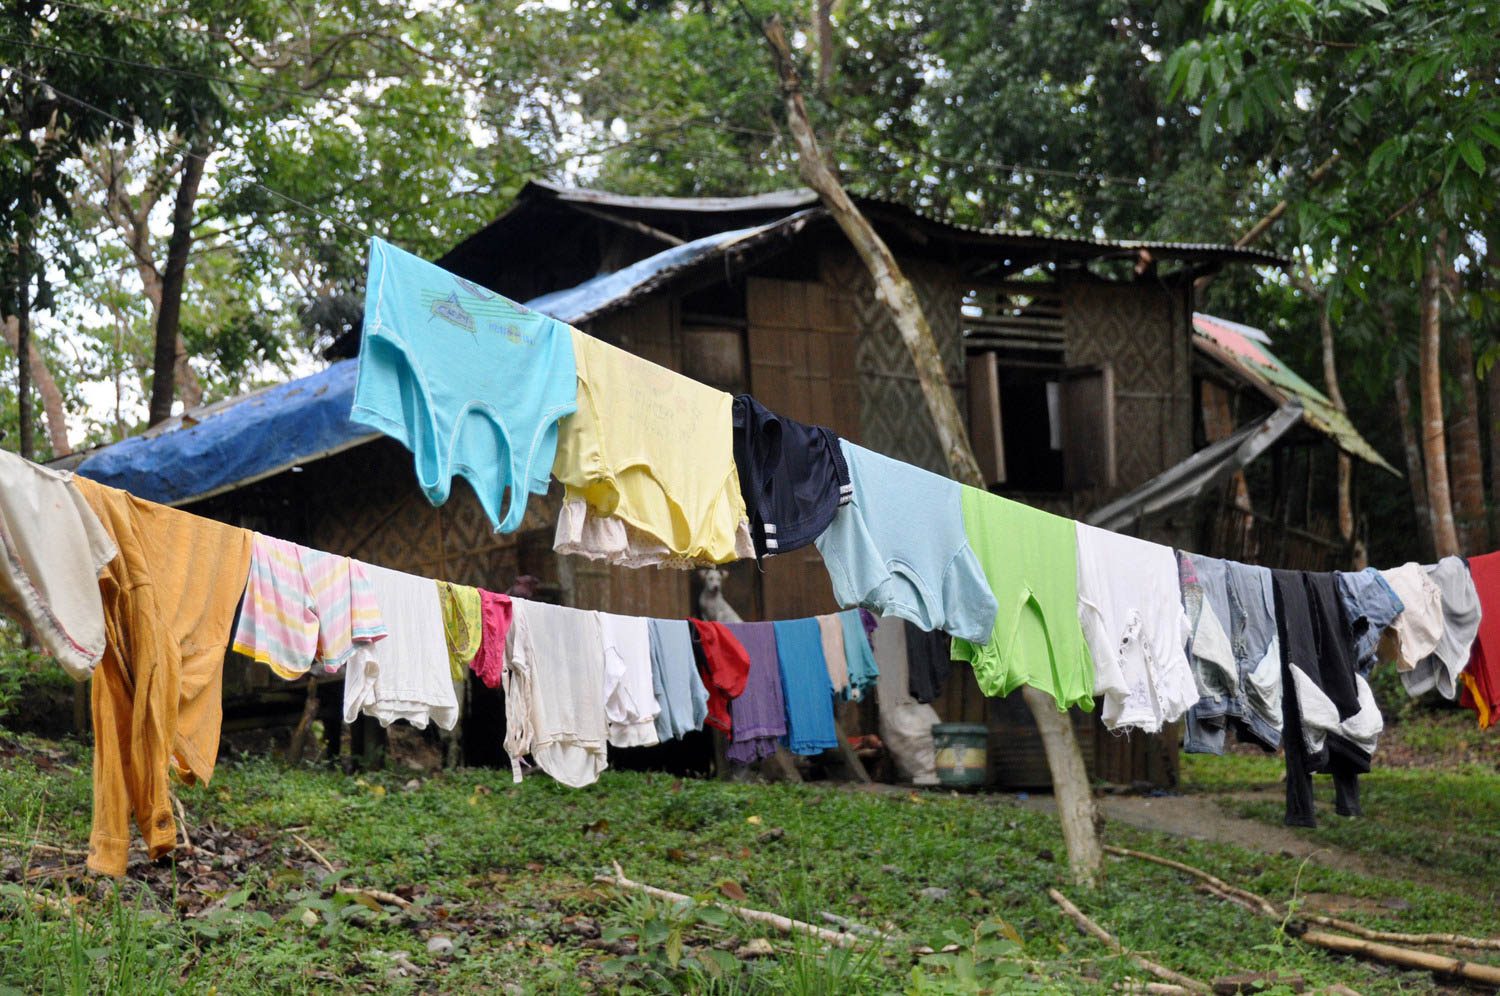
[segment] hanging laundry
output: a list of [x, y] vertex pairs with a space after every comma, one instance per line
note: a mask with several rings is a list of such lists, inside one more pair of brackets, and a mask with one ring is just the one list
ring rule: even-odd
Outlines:
[[987, 640], [995, 623], [996, 603], [965, 528], [960, 484], [842, 440], [839, 440], [854, 488], [852, 500], [840, 509], [816, 543], [829, 572], [836, 600], [843, 606], [863, 605], [883, 615], [907, 619], [925, 630], [940, 630], [981, 643]]
[[1405, 607], [1402, 601], [1381, 572], [1372, 567], [1358, 572], [1334, 572], [1355, 643], [1355, 653], [1361, 669], [1367, 674], [1378, 659], [1378, 648], [1382, 634], [1401, 614]]
[[477, 655], [483, 640], [483, 611], [479, 588], [439, 580], [437, 584], [452, 680], [462, 683], [465, 672]]
[[[1052, 695], [1061, 711], [1076, 706], [1087, 712], [1093, 709], [1094, 665], [1080, 624], [1077, 573], [1077, 542], [1073, 521], [974, 488], [962, 488], [963, 521], [970, 542], [982, 566], [994, 599], [1003, 609], [996, 615], [993, 630], [980, 638], [982, 643], [967, 639], [954, 639], [952, 658], [970, 662], [981, 690], [988, 696], [1006, 696], [1025, 683]], [[914, 684], [913, 696], [922, 700]]]
[[872, 642], [875, 656], [880, 665], [877, 691], [879, 736], [890, 752], [898, 776], [919, 785], [937, 785], [935, 748], [931, 728], [942, 720], [931, 705], [917, 702], [909, 692], [907, 637], [923, 633], [906, 621], [893, 618], [879, 620]]
[[728, 628], [726, 624], [690, 619], [695, 663], [708, 695], [706, 724], [728, 734], [733, 732], [731, 701], [743, 694], [748, 680], [750, 665], [747, 649]]
[[119, 551], [82, 494], [72, 486], [72, 475], [45, 468], [7, 451], [0, 451], [0, 538], [5, 554], [0, 560], [0, 610], [26, 625], [45, 649], [76, 681], [88, 680], [104, 652], [106, 643], [105, 618], [98, 585], [99, 575]]
[[469, 665], [473, 672], [487, 688], [493, 689], [501, 687], [504, 666], [506, 639], [512, 622], [513, 608], [511, 598], [507, 595], [480, 589], [482, 635], [479, 650]]
[[1398, 671], [1409, 671], [1435, 651], [1443, 633], [1442, 592], [1420, 564], [1410, 562], [1399, 567], [1380, 572], [1404, 606], [1389, 626], [1390, 632], [1394, 639], [1394, 657]]
[[250, 532], [143, 500], [80, 477], [73, 480], [119, 552], [99, 578], [107, 648], [94, 672], [92, 693], [94, 825], [86, 864], [94, 872], [117, 876], [125, 873], [132, 814], [153, 859], [173, 850], [177, 838], [168, 785], [169, 763], [188, 781], [210, 781], [215, 767], [222, 717], [223, 662], [235, 610], [245, 588], [251, 555]]
[[747, 509], [756, 555], [762, 557], [788, 552], [811, 544], [828, 527], [839, 507], [849, 502], [854, 489], [837, 437], [831, 430], [776, 415], [746, 393], [733, 398], [734, 458]]
[[827, 674], [835, 695], [843, 694], [847, 698], [850, 682], [848, 668], [848, 659], [844, 645], [845, 638], [843, 624], [838, 614], [829, 614], [816, 617]]
[[600, 612], [599, 617], [605, 656], [604, 689], [609, 744], [618, 747], [650, 746], [660, 742], [655, 728], [659, 710], [653, 687], [651, 639], [648, 619]]
[[1283, 741], [1287, 774], [1285, 823], [1295, 826], [1316, 826], [1311, 775], [1319, 771], [1333, 775], [1336, 810], [1341, 816], [1361, 815], [1357, 777], [1368, 772], [1383, 721], [1367, 683], [1359, 670], [1337, 583], [1332, 574], [1272, 571], [1279, 633], [1283, 656]]
[[1500, 552], [1468, 558], [1468, 566], [1483, 610], [1476, 640], [1472, 648], [1468, 665], [1459, 676], [1463, 686], [1459, 700], [1461, 705], [1476, 712], [1480, 729], [1487, 729], [1500, 718]]
[[504, 675], [506, 731], [503, 747], [511, 759], [514, 782], [522, 781], [522, 758], [529, 754], [540, 769], [565, 786], [579, 788], [594, 783], [607, 766], [608, 724], [604, 697], [605, 677], [605, 652], [599, 613], [517, 598], [514, 602], [510, 653]]
[[1479, 597], [1468, 567], [1461, 557], [1449, 556], [1426, 568], [1430, 578], [1436, 583], [1442, 594], [1444, 622], [1443, 634], [1434, 652], [1418, 663], [1413, 670], [1399, 673], [1408, 695], [1415, 697], [1435, 688], [1449, 701], [1457, 698], [1460, 685], [1459, 676], [1469, 662], [1471, 649], [1480, 627], [1482, 615]]
[[1225, 746], [1225, 719], [1239, 690], [1239, 672], [1230, 639], [1222, 621], [1230, 618], [1229, 600], [1222, 562], [1213, 562], [1201, 574], [1193, 555], [1178, 551], [1179, 577], [1183, 604], [1188, 615], [1190, 630], [1187, 648], [1199, 697], [1186, 714], [1184, 725], [1184, 748], [1186, 752], [1222, 754]]
[[361, 713], [373, 717], [384, 726], [401, 719], [422, 730], [430, 722], [447, 731], [456, 725], [459, 709], [452, 678], [438, 584], [432, 580], [361, 562], [359, 566], [368, 579], [389, 635], [378, 644], [360, 645], [344, 667], [344, 722], [353, 723]]
[[[361, 351], [351, 420], [392, 436], [413, 453], [418, 483], [432, 505], [446, 502], [455, 473], [467, 478], [496, 531], [509, 532], [520, 527], [529, 494], [545, 494], [558, 438], [558, 421], [576, 409], [577, 390], [570, 328], [445, 271], [376, 237], [370, 242]], [[505, 491], [510, 501], [501, 515]]]
[[816, 618], [774, 622], [778, 663], [786, 712], [787, 735], [784, 741], [790, 752], [801, 755], [814, 755], [839, 746], [833, 706], [834, 688], [829, 680], [818, 623]]
[[731, 762], [746, 765], [774, 754], [778, 743], [788, 732], [786, 705], [781, 680], [775, 624], [767, 622], [721, 624], [739, 643], [748, 654], [749, 670], [743, 692], [729, 704], [732, 720], [732, 737], [725, 754]]
[[955, 656], [953, 652], [953, 639], [944, 633], [924, 631], [905, 620], [906, 627], [905, 640], [909, 694], [917, 703], [928, 704], [939, 698], [950, 673]]
[[1095, 664], [1094, 695], [1102, 700], [1101, 718], [1108, 730], [1135, 728], [1152, 734], [1178, 719], [1199, 700], [1198, 691], [1184, 648], [1191, 628], [1181, 600], [1177, 558], [1168, 547], [1078, 522], [1076, 526], [1079, 611], [1081, 625]]
[[578, 379], [578, 411], [563, 422], [553, 473], [566, 487], [553, 547], [559, 552], [577, 554], [623, 566], [709, 566], [755, 555], [732, 452], [732, 397], [576, 330], [573, 335]]
[[654, 724], [659, 742], [679, 738], [690, 732], [701, 730], [708, 715], [709, 694], [694, 664], [692, 639], [689, 623], [683, 620], [649, 619], [653, 689], [659, 710]]
[[297, 680], [317, 665], [323, 673], [337, 673], [361, 645], [384, 639], [387, 634], [379, 606], [362, 568], [348, 559], [258, 533], [253, 538], [249, 575], [230, 649], [265, 665], [284, 680]]
[[1201, 593], [1200, 615], [1189, 650], [1201, 696], [1185, 716], [1184, 749], [1193, 753], [1224, 754], [1229, 730], [1241, 741], [1274, 751], [1280, 744], [1282, 720], [1280, 643], [1277, 636], [1270, 570], [1197, 555], [1180, 554], [1185, 606], [1193, 600], [1195, 589]]
[[861, 701], [866, 691], [875, 687], [879, 677], [879, 668], [872, 648], [871, 633], [864, 625], [865, 617], [874, 618], [866, 609], [842, 611], [837, 615], [843, 630], [843, 640], [849, 684], [846, 696], [851, 701]]

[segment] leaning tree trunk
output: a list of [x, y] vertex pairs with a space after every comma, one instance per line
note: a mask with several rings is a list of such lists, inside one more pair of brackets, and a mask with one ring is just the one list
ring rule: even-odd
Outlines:
[[[54, 456], [64, 456], [72, 453], [66, 421], [66, 410], [62, 394], [32, 336], [25, 353], [29, 354], [28, 366], [30, 377], [41, 400], [48, 437]], [[19, 319], [15, 316], [5, 316], [0, 322], [0, 333], [19, 358], [22, 354], [19, 331]]]
[[16, 340], [19, 455], [28, 459], [34, 456], [33, 422], [29, 357], [32, 347], [31, 306], [29, 261], [30, 251], [28, 230], [21, 236], [16, 249], [16, 305], [17, 335]]
[[172, 214], [172, 229], [167, 248], [167, 258], [162, 281], [162, 305], [157, 317], [152, 384], [148, 422], [154, 426], [170, 417], [175, 396], [176, 371], [184, 359], [179, 356], [179, 338], [180, 316], [187, 261], [192, 244], [192, 230], [197, 196], [208, 150], [207, 140], [201, 136], [194, 140], [187, 151]]
[[[776, 60], [789, 127], [797, 146], [800, 173], [839, 225], [872, 276], [877, 298], [887, 309], [911, 357], [949, 469], [958, 480], [982, 489], [985, 485], [933, 335], [914, 288], [877, 232], [867, 221], [822, 158], [802, 98], [799, 80], [779, 17], [772, 16], [763, 27]], [[1045, 748], [1073, 879], [1081, 885], [1095, 885], [1102, 870], [1102, 855], [1097, 834], [1095, 806], [1082, 754], [1070, 721], [1050, 696], [1028, 686], [1023, 688], [1024, 698], [1034, 717]]]
[[[1337, 458], [1337, 521], [1339, 534], [1354, 562], [1355, 569], [1362, 569], [1365, 565], [1359, 562], [1364, 557], [1356, 551], [1352, 488], [1353, 467], [1350, 455], [1340, 448]], [[1329, 399], [1337, 411], [1347, 414], [1347, 407], [1342, 394], [1337, 369], [1333, 325], [1325, 300], [1319, 300], [1319, 322], [1323, 375]]]
[[1432, 511], [1435, 553], [1439, 558], [1458, 554], [1460, 550], [1456, 531], [1449, 480], [1442, 398], [1441, 357], [1441, 305], [1440, 262], [1435, 252], [1428, 259], [1421, 283], [1420, 320], [1420, 341], [1421, 437], [1428, 497]]
[[1471, 337], [1464, 327], [1453, 328], [1454, 355], [1457, 379], [1461, 390], [1462, 408], [1448, 430], [1452, 479], [1453, 506], [1458, 537], [1462, 552], [1468, 556], [1489, 551], [1490, 536], [1485, 497], [1478, 386]]
[[1427, 496], [1420, 438], [1413, 421], [1413, 411], [1406, 367], [1402, 365], [1393, 378], [1393, 386], [1398, 417], [1402, 434], [1406, 469], [1416, 520], [1419, 545], [1424, 552], [1434, 549], [1432, 509]]

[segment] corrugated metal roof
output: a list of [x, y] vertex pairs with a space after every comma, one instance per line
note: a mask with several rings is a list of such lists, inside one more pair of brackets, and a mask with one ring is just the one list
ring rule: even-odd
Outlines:
[[[892, 198], [856, 194], [854, 198], [861, 206], [879, 206], [901, 211], [924, 222], [956, 232], [1014, 244], [1061, 249], [1089, 249], [1126, 252], [1148, 251], [1167, 257], [1199, 256], [1280, 267], [1290, 262], [1285, 257], [1263, 250], [1218, 243], [1120, 239], [961, 224], [932, 216]], [[528, 182], [517, 197], [518, 203], [534, 198], [623, 210], [698, 213], [791, 210], [818, 205], [818, 195], [807, 187], [736, 197], [658, 197], [626, 195], [535, 180]]]
[[1403, 476], [1363, 438], [1345, 413], [1339, 411], [1325, 395], [1270, 352], [1265, 345], [1245, 334], [1243, 325], [1196, 312], [1193, 317], [1194, 343], [1203, 353], [1214, 358], [1279, 405], [1292, 401], [1300, 403], [1303, 409], [1303, 421], [1311, 427], [1328, 436], [1345, 452], [1398, 476]]

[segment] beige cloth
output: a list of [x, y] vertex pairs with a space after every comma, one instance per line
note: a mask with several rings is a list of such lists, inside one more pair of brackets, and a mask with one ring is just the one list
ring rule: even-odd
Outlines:
[[28, 626], [46, 650], [76, 681], [88, 680], [104, 652], [106, 642], [104, 613], [98, 582], [100, 572], [118, 554], [115, 544], [82, 494], [71, 483], [72, 475], [47, 469], [7, 451], [0, 451], [0, 546], [4, 546], [0, 567], [0, 610]]
[[846, 694], [850, 682], [841, 620], [836, 613], [817, 616], [822, 647], [828, 673], [835, 695]]
[[1397, 669], [1409, 672], [1436, 650], [1444, 634], [1444, 619], [1441, 590], [1420, 564], [1410, 562], [1399, 567], [1382, 571], [1382, 575], [1403, 603], [1404, 609], [1391, 624], [1390, 630], [1395, 633]]

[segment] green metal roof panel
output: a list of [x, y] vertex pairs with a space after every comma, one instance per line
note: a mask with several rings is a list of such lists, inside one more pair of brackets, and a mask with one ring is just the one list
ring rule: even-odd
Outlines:
[[1246, 334], [1238, 324], [1201, 313], [1194, 313], [1194, 344], [1203, 352], [1219, 360], [1279, 404], [1296, 399], [1303, 407], [1303, 422], [1328, 436], [1345, 452], [1398, 476], [1402, 476], [1358, 431], [1345, 413], [1338, 410], [1325, 394], [1299, 375], [1268, 350], [1265, 344]]

